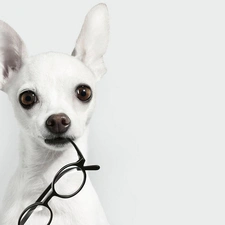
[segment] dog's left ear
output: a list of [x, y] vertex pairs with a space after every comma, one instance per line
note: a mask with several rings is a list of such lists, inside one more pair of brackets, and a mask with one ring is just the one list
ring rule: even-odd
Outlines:
[[4, 90], [4, 87], [8, 80], [10, 79], [11, 75], [16, 73], [21, 67], [24, 59], [27, 55], [26, 48], [22, 40], [18, 34], [7, 24], [4, 22], [0, 20], [0, 90]]
[[76, 47], [71, 54], [79, 59], [92, 70], [98, 81], [106, 72], [106, 70], [103, 59], [103, 55], [105, 54], [108, 43], [109, 35], [109, 19], [107, 7], [106, 5], [101, 3], [92, 8], [86, 17], [80, 34], [76, 43]]

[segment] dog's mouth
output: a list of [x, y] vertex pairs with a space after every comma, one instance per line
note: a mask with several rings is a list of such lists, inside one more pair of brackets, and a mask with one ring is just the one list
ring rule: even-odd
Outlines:
[[49, 138], [45, 139], [45, 143], [51, 145], [60, 146], [70, 143], [70, 140], [74, 140], [74, 137], [57, 137], [53, 138]]

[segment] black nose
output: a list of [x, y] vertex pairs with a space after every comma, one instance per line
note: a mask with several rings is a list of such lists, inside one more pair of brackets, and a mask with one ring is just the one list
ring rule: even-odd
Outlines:
[[68, 129], [71, 123], [71, 121], [69, 117], [65, 114], [63, 113], [59, 113], [61, 114], [54, 114], [49, 117], [46, 122], [46, 126], [50, 132], [55, 133], [53, 134], [58, 134], [65, 133]]

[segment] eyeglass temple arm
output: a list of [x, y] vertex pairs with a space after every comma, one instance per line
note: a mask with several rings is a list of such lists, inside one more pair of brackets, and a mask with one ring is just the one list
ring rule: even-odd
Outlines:
[[68, 138], [68, 139], [74, 147], [76, 150], [79, 157], [79, 158], [83, 158], [84, 160], [84, 157], [81, 152], [77, 146], [72, 140]]
[[85, 166], [83, 167], [85, 171], [86, 170], [99, 170], [100, 168], [100, 166], [98, 165], [88, 165], [90, 166]]
[[37, 202], [41, 202], [43, 199], [51, 189], [52, 182], [44, 191], [36, 201]]

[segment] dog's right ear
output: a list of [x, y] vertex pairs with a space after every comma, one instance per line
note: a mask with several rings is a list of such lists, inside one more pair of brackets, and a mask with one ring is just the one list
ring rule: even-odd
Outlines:
[[18, 71], [21, 67], [24, 59], [27, 55], [26, 50], [26, 48], [21, 38], [20, 37], [9, 25], [2, 21], [0, 21], [0, 90], [4, 91], [4, 87], [10, 77]]

